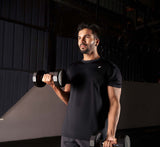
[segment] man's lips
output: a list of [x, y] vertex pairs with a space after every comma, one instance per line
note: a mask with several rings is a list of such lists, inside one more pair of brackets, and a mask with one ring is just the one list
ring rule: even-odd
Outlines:
[[83, 47], [81, 48], [88, 46], [84, 44], [81, 44], [80, 47]]

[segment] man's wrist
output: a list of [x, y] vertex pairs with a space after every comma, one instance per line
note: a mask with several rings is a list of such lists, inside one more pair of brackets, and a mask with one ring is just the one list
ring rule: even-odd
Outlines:
[[107, 132], [107, 136], [110, 137], [115, 137], [115, 132], [111, 130]]
[[117, 142], [117, 138], [116, 140], [115, 136], [107, 136], [105, 140], [108, 141], [117, 143], [115, 142]]
[[57, 87], [56, 86], [54, 82], [52, 81], [48, 84], [53, 88]]

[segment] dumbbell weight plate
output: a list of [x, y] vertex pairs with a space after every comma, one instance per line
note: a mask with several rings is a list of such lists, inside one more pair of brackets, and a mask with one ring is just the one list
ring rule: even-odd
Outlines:
[[124, 136], [123, 134], [122, 136], [118, 137], [118, 143], [119, 147], [131, 147], [131, 144], [130, 137], [127, 135]]
[[59, 70], [58, 75], [58, 80], [60, 87], [64, 87], [66, 83], [67, 79], [66, 72], [63, 70]]
[[67, 77], [66, 79], [66, 74], [64, 70], [58, 70], [55, 72], [51, 73], [53, 76], [53, 80], [56, 86], [60, 87], [64, 87], [66, 83]]
[[42, 81], [43, 76], [45, 73], [46, 72], [42, 70], [34, 73], [33, 74], [32, 80], [35, 86], [39, 87], [43, 87], [47, 84], [43, 82]]
[[131, 147], [131, 143], [130, 138], [127, 134], [125, 137], [125, 143], [124, 141], [125, 147]]

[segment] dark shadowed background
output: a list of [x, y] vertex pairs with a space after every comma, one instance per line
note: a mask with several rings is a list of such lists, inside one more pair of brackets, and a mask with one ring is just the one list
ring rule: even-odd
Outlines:
[[[1, 115], [0, 125], [3, 120], [5, 113], [13, 106], [33, 87], [32, 78], [32, 72], [39, 70], [53, 71], [57, 69], [66, 69], [72, 62], [82, 59], [77, 44], [77, 36], [76, 29], [79, 23], [84, 22], [95, 23], [101, 26], [103, 34], [99, 48], [99, 52], [104, 58], [108, 58], [118, 65], [122, 74], [125, 88], [123, 95], [125, 101], [129, 90], [129, 95], [134, 95], [134, 89], [136, 92], [135, 97], [143, 97], [138, 107], [134, 100], [134, 96], [126, 103], [130, 106], [133, 106], [133, 110], [131, 114], [134, 115], [134, 109], [138, 108], [140, 109], [136, 111], [149, 112], [148, 116], [154, 116], [152, 117], [148, 117], [147, 123], [140, 123], [141, 125], [136, 124], [128, 127], [126, 121], [126, 128], [122, 127], [124, 129], [128, 128], [147, 127], [155, 127], [152, 132], [160, 132], [155, 130], [159, 129], [160, 124], [158, 112], [159, 108], [157, 107], [160, 102], [156, 100], [160, 97], [158, 94], [160, 79], [160, 1], [158, 0], [94, 0], [0, 0], [0, 83], [0, 117]], [[148, 120], [153, 119], [154, 124]], [[152, 113], [149, 109], [149, 105], [151, 107]], [[147, 100], [142, 96], [147, 96]], [[120, 126], [124, 126], [123, 125], [120, 121]], [[122, 98], [123, 105], [125, 103]], [[121, 119], [125, 119], [124, 115]], [[145, 94], [145, 89], [148, 90]]]

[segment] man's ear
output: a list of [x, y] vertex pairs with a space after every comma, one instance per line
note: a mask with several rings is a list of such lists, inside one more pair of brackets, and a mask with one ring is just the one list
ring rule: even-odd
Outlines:
[[96, 39], [95, 46], [98, 46], [100, 42], [100, 40], [98, 39]]

